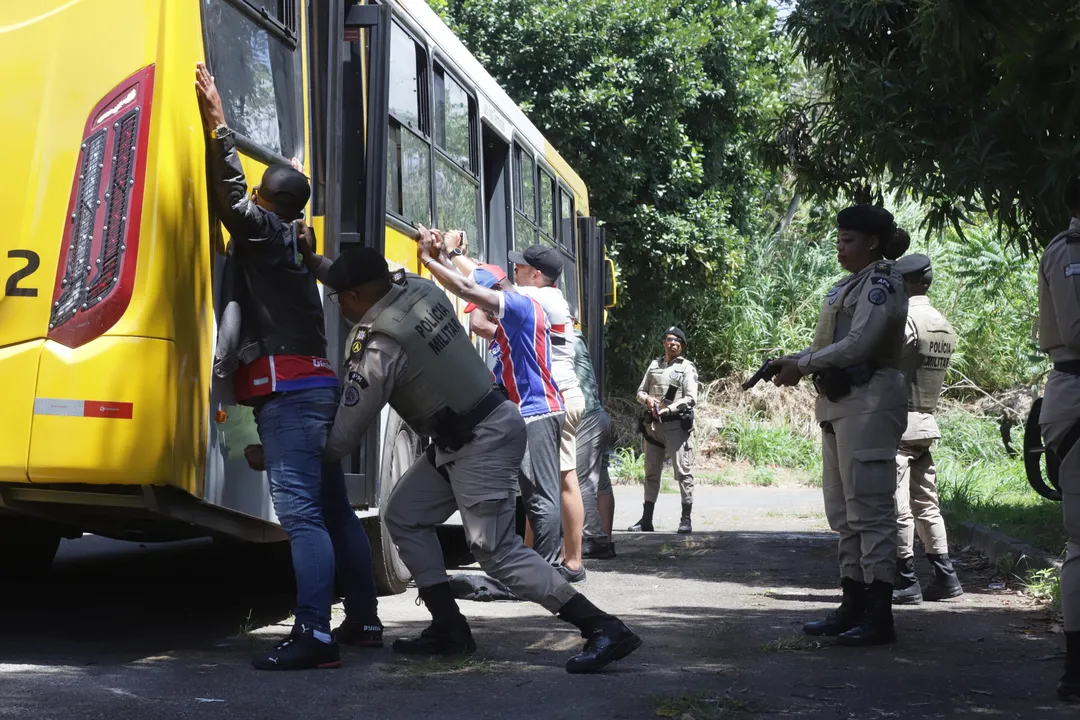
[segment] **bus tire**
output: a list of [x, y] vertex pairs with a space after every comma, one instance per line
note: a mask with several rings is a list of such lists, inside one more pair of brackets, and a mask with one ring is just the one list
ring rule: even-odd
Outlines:
[[371, 543], [376, 584], [381, 595], [400, 594], [406, 590], [411, 579], [411, 573], [402, 561], [383, 520], [381, 510], [386, 507], [391, 493], [402, 475], [420, 455], [420, 440], [394, 411], [390, 411], [380, 467], [381, 471], [378, 495], [379, 517], [365, 518], [365, 526]]
[[0, 578], [21, 580], [41, 578], [47, 574], [58, 549], [63, 533], [48, 523], [25, 519], [4, 517], [0, 519]]

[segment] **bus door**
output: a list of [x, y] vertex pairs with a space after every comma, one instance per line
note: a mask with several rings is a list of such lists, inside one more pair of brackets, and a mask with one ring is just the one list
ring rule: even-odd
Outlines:
[[605, 364], [604, 330], [605, 310], [608, 305], [608, 299], [614, 292], [607, 287], [614, 283], [607, 280], [612, 266], [605, 256], [606, 229], [598, 226], [595, 217], [578, 217], [579, 244], [581, 255], [579, 261], [584, 271], [581, 275], [583, 282], [581, 291], [582, 305], [580, 315], [587, 344], [594, 368], [598, 389], [603, 399]]
[[[326, 138], [326, 201], [324, 251], [332, 260], [351, 248], [366, 245], [384, 252], [387, 136], [391, 5], [354, 5], [330, 14], [328, 36], [340, 40], [328, 43]], [[374, 423], [357, 452], [344, 460], [348, 493], [353, 506], [375, 506], [378, 494], [378, 454], [380, 431], [379, 423]], [[351, 326], [341, 315], [337, 303], [327, 302], [325, 315], [329, 357], [340, 375], [344, 359], [345, 345]]]

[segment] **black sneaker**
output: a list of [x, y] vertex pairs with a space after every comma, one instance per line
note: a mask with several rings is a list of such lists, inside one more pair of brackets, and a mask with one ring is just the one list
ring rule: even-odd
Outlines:
[[584, 538], [582, 544], [582, 557], [589, 559], [611, 559], [616, 557], [615, 544], [610, 539], [604, 540], [589, 537], [591, 538]]
[[336, 668], [341, 666], [339, 646], [336, 641], [325, 643], [315, 637], [312, 629], [304, 625], [296, 625], [289, 636], [281, 641], [269, 652], [255, 655], [252, 659], [252, 663], [255, 668], [263, 670], [295, 670]]
[[347, 617], [332, 633], [334, 640], [341, 644], [362, 647], [380, 648], [384, 646], [383, 634], [384, 630], [382, 623], [377, 619], [365, 622], [352, 620]]
[[571, 584], [577, 584], [585, 582], [587, 578], [587, 574], [584, 564], [576, 571], [572, 570], [564, 564], [560, 564], [557, 568], [558, 572]]

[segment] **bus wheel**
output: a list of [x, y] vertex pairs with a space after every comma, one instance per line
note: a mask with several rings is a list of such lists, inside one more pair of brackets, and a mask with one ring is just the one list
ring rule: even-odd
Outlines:
[[48, 524], [20, 518], [6, 518], [0, 518], [0, 578], [35, 579], [46, 575], [57, 552], [62, 536], [61, 531]]
[[[420, 454], [420, 441], [396, 413], [391, 412], [386, 434], [387, 442], [383, 449], [378, 501], [380, 508], [385, 508], [391, 493], [399, 480]], [[412, 575], [401, 559], [381, 516], [365, 519], [365, 524], [372, 547], [375, 577], [380, 594], [389, 595], [403, 593], [407, 588]]]

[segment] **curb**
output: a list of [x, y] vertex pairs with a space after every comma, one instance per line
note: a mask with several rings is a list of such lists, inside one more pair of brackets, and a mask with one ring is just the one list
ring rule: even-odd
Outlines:
[[968, 546], [980, 552], [1001, 568], [1021, 577], [1034, 570], [1053, 569], [1060, 571], [1063, 561], [1029, 544], [1011, 537], [1001, 532], [971, 521], [947, 523], [950, 539], [962, 547]]

